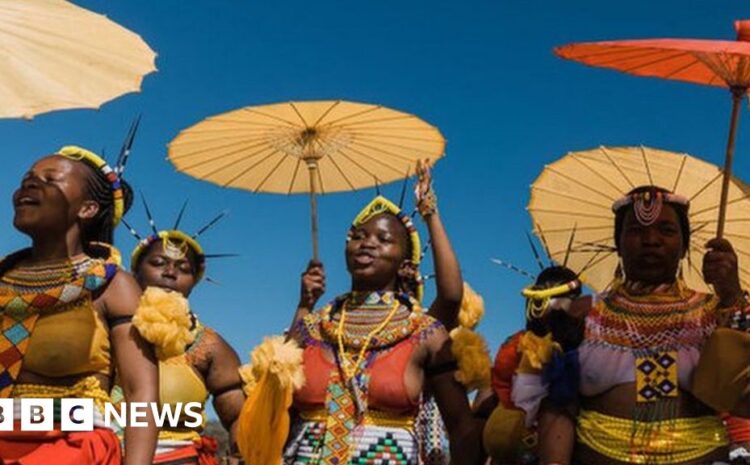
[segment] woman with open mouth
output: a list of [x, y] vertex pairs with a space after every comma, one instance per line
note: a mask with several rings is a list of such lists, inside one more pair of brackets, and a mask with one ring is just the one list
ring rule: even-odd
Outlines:
[[[437, 453], [420, 418], [420, 402], [429, 392], [438, 405], [450, 439], [450, 459], [453, 464], [482, 464], [480, 443], [481, 426], [471, 415], [465, 389], [454, 377], [457, 368], [446, 329], [439, 319], [455, 326], [464, 288], [459, 266], [439, 217], [428, 167], [418, 166], [417, 208], [429, 229], [434, 255], [437, 295], [429, 309], [421, 307], [422, 286], [418, 266], [422, 255], [419, 238], [410, 216], [388, 200], [378, 195], [355, 219], [349, 231], [345, 251], [346, 264], [351, 277], [351, 291], [340, 296], [320, 310], [311, 311], [326, 287], [322, 263], [311, 263], [303, 275], [298, 317], [285, 343], [282, 338], [268, 339], [253, 353], [253, 370], [258, 381], [241, 414], [238, 444], [248, 464], [277, 463], [282, 457], [286, 465], [384, 463], [402, 465], [446, 463], [428, 455]], [[265, 399], [281, 401], [282, 414], [266, 405]], [[291, 424], [285, 408], [291, 407]], [[283, 390], [293, 385], [294, 392]]]
[[[102, 158], [86, 149], [70, 146], [35, 162], [23, 178], [13, 197], [15, 211], [14, 226], [32, 240], [31, 247], [9, 255], [0, 264], [0, 316], [2, 320], [0, 343], [0, 397], [25, 398], [89, 398], [94, 400], [94, 430], [89, 432], [61, 432], [59, 401], [55, 400], [55, 430], [47, 432], [21, 431], [17, 422], [13, 431], [0, 432], [0, 462], [7, 464], [106, 465], [122, 463], [120, 444], [115, 433], [104, 424], [102, 415], [116, 368], [126, 396], [130, 402], [153, 402], [157, 400], [157, 371], [152, 349], [132, 328], [131, 319], [136, 310], [141, 292], [134, 278], [119, 267], [119, 252], [112, 246], [114, 229], [131, 203], [130, 188]], [[151, 413], [146, 413], [147, 427], [125, 429], [124, 464], [129, 465], [146, 465], [151, 463], [156, 441], [156, 429]]]

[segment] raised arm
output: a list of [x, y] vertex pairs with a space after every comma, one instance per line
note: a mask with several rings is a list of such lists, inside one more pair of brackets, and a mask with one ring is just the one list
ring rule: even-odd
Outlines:
[[426, 162], [417, 164], [418, 183], [415, 192], [417, 203], [417, 207], [428, 229], [435, 270], [435, 276], [437, 292], [436, 297], [430, 307], [429, 314], [440, 321], [449, 331], [457, 326], [457, 317], [463, 295], [463, 280], [459, 264], [437, 209], [437, 198], [434, 192], [429, 164]]
[[[151, 345], [145, 342], [129, 321], [112, 327], [111, 338], [116, 364], [125, 398], [129, 402], [144, 402], [149, 403], [158, 401], [158, 377], [157, 366]], [[111, 321], [133, 316], [138, 306], [141, 289], [130, 274], [120, 271], [115, 276], [103, 295], [106, 317]], [[157, 441], [157, 428], [150, 408], [148, 408], [146, 418], [149, 427], [125, 427], [124, 465], [151, 465]]]

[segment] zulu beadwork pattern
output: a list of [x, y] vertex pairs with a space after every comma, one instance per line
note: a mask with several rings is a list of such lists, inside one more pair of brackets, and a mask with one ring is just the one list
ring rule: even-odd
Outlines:
[[[326, 398], [326, 415], [325, 432], [321, 453], [321, 463], [328, 465], [340, 465], [348, 463], [357, 449], [352, 447], [354, 431], [359, 432], [363, 426], [360, 421], [367, 410], [367, 398], [369, 379], [367, 368], [377, 357], [398, 343], [412, 337], [424, 338], [441, 324], [424, 313], [416, 300], [400, 296], [402, 304], [389, 325], [372, 339], [367, 352], [365, 367], [348, 383], [344, 382], [340, 368], [331, 371]], [[341, 357], [336, 347], [339, 309], [344, 305], [353, 310], [347, 318], [344, 339], [345, 350], [359, 350], [369, 332], [381, 322], [385, 313], [390, 312], [399, 297], [392, 292], [364, 294], [347, 294], [338, 298], [322, 310], [306, 316], [301, 324], [301, 333], [306, 345], [317, 345], [326, 347], [334, 353], [340, 365]]]
[[636, 382], [637, 402], [655, 402], [663, 398], [676, 398], [678, 395], [678, 385], [677, 352], [657, 352], [652, 354], [636, 357]]
[[[117, 271], [117, 265], [113, 260], [95, 259], [85, 256], [51, 265], [23, 267], [6, 272], [0, 279], [0, 397], [9, 397], [22, 366], [23, 358], [29, 343], [29, 339], [40, 313], [50, 311], [90, 297], [92, 293], [110, 280]], [[28, 255], [29, 251], [23, 251], [7, 259], [15, 262]]]
[[670, 351], [690, 347], [700, 348], [716, 326], [716, 307], [717, 301], [714, 297], [686, 289], [686, 296], [676, 296], [655, 294], [648, 297], [635, 297], [627, 295], [622, 289], [616, 289], [598, 302], [587, 318], [586, 339], [589, 343], [634, 350], [647, 349], [658, 351]]
[[[418, 445], [413, 433], [407, 429], [367, 425], [359, 428], [356, 433], [356, 439], [352, 445], [351, 457], [339, 465], [423, 465], [418, 458]], [[321, 458], [323, 438], [326, 433], [323, 422], [317, 421], [307, 421], [300, 425], [301, 431], [294, 436], [298, 438], [285, 454], [284, 465], [316, 465], [324, 463]], [[431, 461], [423, 464], [432, 465]]]

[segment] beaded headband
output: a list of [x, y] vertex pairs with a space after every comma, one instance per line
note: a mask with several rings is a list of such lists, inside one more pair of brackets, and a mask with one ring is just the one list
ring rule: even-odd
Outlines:
[[[211, 228], [225, 216], [227, 212], [221, 212], [192, 235], [183, 232], [179, 227], [187, 206], [187, 200], [182, 206], [172, 229], [164, 230], [158, 230], [145, 197], [142, 196], [143, 205], [152, 233], [144, 238], [134, 228], [124, 221], [130, 232], [139, 242], [131, 254], [131, 271], [135, 274], [137, 265], [143, 253], [153, 244], [158, 241], [162, 241], [165, 253], [171, 259], [178, 260], [186, 257], [189, 249], [195, 254], [198, 264], [198, 269], [195, 273], [196, 281], [200, 281], [204, 277], [206, 268], [206, 259], [236, 256], [232, 254], [206, 254], [196, 238]], [[209, 282], [213, 280], [206, 278]]]
[[[411, 260], [414, 265], [418, 267], [421, 261], [421, 242], [416, 228], [410, 216], [406, 214], [395, 204], [379, 194], [356, 216], [351, 226], [347, 235], [347, 241], [351, 240], [353, 234], [356, 229], [376, 216], [385, 213], [394, 215], [403, 223], [408, 232], [409, 241], [411, 246]], [[423, 285], [420, 280], [417, 295], [418, 300], [421, 300], [423, 292]]]
[[112, 192], [114, 209], [113, 218], [113, 225], [118, 225], [124, 214], [124, 196], [120, 179], [116, 171], [112, 169], [102, 157], [86, 149], [76, 146], [65, 146], [58, 151], [57, 154], [71, 160], [84, 162], [102, 172], [110, 186]]
[[522, 295], [527, 299], [526, 314], [526, 319], [538, 319], [543, 317], [549, 310], [554, 299], [564, 296], [581, 288], [581, 283], [577, 278], [566, 283], [543, 289], [534, 289], [535, 285], [529, 286], [522, 290]]
[[205, 272], [205, 254], [202, 247], [194, 238], [179, 230], [162, 230], [141, 239], [131, 254], [131, 271], [136, 272], [135, 268], [141, 256], [151, 245], [160, 240], [162, 243], [166, 254], [171, 258], [177, 260], [185, 258], [189, 247], [196, 256], [199, 268], [196, 273], [196, 280], [200, 282]]
[[685, 197], [681, 195], [667, 192], [649, 190], [642, 192], [638, 192], [627, 195], [615, 202], [612, 207], [612, 211], [615, 213], [625, 206], [633, 205], [635, 216], [638, 222], [644, 226], [648, 226], [654, 223], [658, 218], [662, 210], [664, 202], [689, 207], [689, 200]]

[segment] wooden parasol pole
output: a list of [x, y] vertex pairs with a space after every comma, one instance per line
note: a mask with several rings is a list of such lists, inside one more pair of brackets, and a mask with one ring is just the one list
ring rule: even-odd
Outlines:
[[317, 189], [317, 184], [318, 168], [317, 161], [313, 159], [314, 160], [307, 160], [307, 165], [310, 178], [310, 195], [311, 217], [311, 227], [312, 239], [313, 259], [315, 262], [319, 261], [318, 232], [317, 197], [316, 199]]
[[717, 237], [722, 239], [724, 232], [729, 185], [732, 177], [732, 167], [736, 136], [736, 130], [739, 117], [739, 111], [741, 102], [747, 91], [747, 87], [734, 86], [730, 88], [732, 95], [732, 109], [730, 123], [723, 174], [721, 194], [719, 209], [719, 215], [717, 227]]

